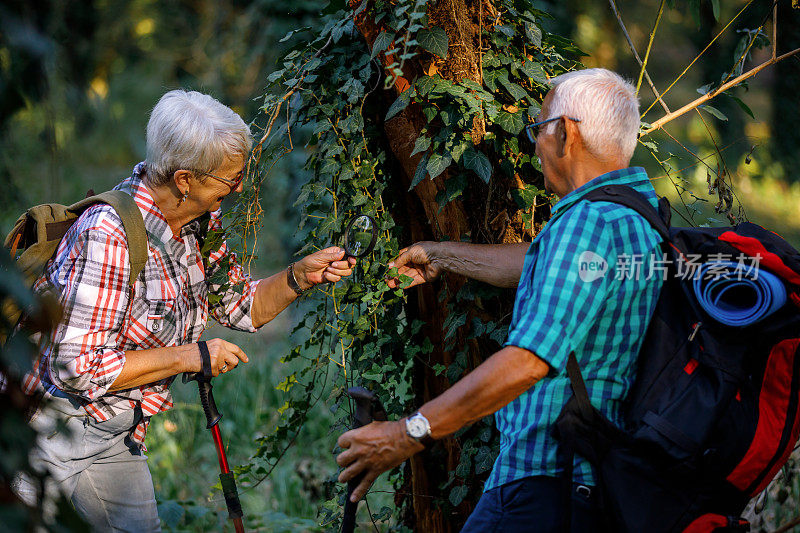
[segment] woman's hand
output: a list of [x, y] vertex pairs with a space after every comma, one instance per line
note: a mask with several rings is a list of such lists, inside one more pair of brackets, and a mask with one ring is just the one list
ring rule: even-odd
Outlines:
[[[249, 362], [249, 358], [240, 347], [232, 343], [219, 338], [207, 340], [206, 343], [209, 351], [212, 374], [215, 377], [222, 373], [228, 372], [234, 368], [241, 362]], [[189, 362], [185, 372], [202, 372], [202, 359], [199, 348], [195, 343], [195, 349]]]
[[293, 265], [295, 277], [300, 287], [304, 290], [318, 284], [338, 281], [342, 278], [352, 274], [352, 267], [356, 264], [356, 259], [352, 257], [345, 258], [345, 251], [339, 247], [330, 247], [308, 255]]

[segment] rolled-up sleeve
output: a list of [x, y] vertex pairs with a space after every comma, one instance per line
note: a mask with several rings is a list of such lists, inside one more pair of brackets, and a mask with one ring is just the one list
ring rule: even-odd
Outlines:
[[557, 373], [565, 368], [568, 355], [584, 341], [597, 319], [598, 311], [618, 283], [613, 272], [617, 259], [617, 250], [610, 226], [606, 225], [596, 210], [580, 205], [570, 210], [557, 220], [539, 244], [534, 264], [524, 270], [523, 276], [530, 276], [524, 283], [525, 289], [518, 292], [514, 308], [514, 316], [506, 344], [529, 350], [548, 363], [552, 372]]
[[254, 281], [238, 261], [236, 255], [228, 249], [227, 243], [223, 243], [222, 247], [217, 251], [210, 254], [208, 267], [206, 273], [210, 298], [210, 313], [221, 325], [238, 330], [252, 332], [258, 331], [253, 325], [251, 312], [258, 281]]
[[51, 382], [61, 390], [92, 401], [104, 395], [120, 373], [125, 362], [125, 352], [119, 348], [122, 327], [130, 295], [128, 281], [130, 270], [127, 241], [110, 223], [107, 230], [101, 218], [99, 227], [73, 227], [63, 239], [56, 256], [57, 285], [61, 291], [60, 300], [63, 306], [63, 317], [44, 350]]

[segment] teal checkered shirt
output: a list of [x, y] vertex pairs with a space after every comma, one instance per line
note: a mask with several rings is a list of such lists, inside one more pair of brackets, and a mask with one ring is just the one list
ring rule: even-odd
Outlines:
[[[636, 167], [614, 171], [600, 176], [566, 195], [554, 206], [551, 220], [535, 238], [527, 252], [515, 302], [513, 317], [506, 344], [529, 350], [549, 364], [551, 370], [546, 377], [495, 414], [497, 426], [501, 434], [500, 451], [484, 491], [529, 476], [558, 476], [561, 472], [556, 463], [557, 442], [551, 434], [552, 425], [572, 393], [565, 365], [569, 354], [574, 351], [583, 372], [592, 404], [617, 424], [621, 424], [621, 405], [635, 377], [635, 360], [663, 283], [662, 276], [649, 260], [661, 260], [660, 238], [647, 221], [631, 209], [609, 202], [581, 201], [582, 196], [593, 189], [610, 184], [628, 185], [643, 194], [657, 207], [657, 196], [643, 168]], [[591, 468], [585, 459], [576, 456], [573, 481], [594, 486]]]

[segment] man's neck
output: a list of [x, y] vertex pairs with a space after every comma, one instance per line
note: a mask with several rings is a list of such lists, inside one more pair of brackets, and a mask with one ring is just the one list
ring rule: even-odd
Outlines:
[[612, 171], [619, 170], [628, 167], [628, 162], [623, 162], [618, 160], [610, 161], [602, 161], [592, 157], [588, 157], [583, 160], [572, 168], [567, 179], [567, 188], [562, 197], [579, 188], [595, 178]]

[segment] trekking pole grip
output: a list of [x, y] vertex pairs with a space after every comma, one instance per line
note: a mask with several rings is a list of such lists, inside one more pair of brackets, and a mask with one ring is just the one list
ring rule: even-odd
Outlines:
[[[356, 429], [370, 423], [374, 420], [385, 421], [387, 417], [385, 410], [376, 395], [363, 387], [352, 387], [347, 390], [347, 394], [355, 401], [356, 405], [355, 412], [353, 418], [353, 425], [352, 429]], [[353, 533], [355, 526], [355, 519], [358, 503], [350, 501], [352, 494], [363, 478], [365, 474], [360, 474], [348, 482], [346, 499], [344, 507], [344, 513], [342, 521], [342, 533]]]

